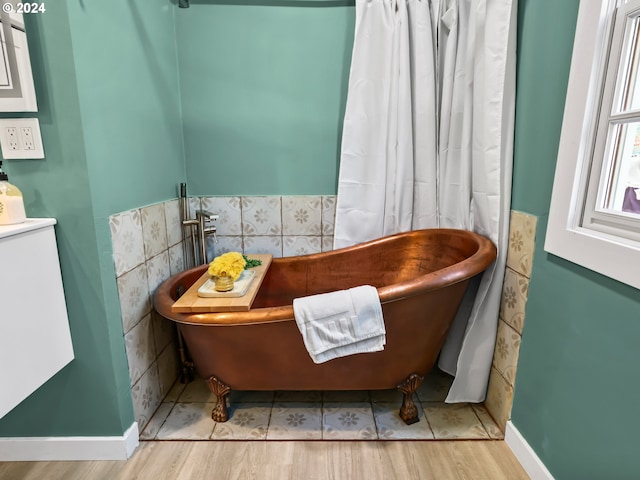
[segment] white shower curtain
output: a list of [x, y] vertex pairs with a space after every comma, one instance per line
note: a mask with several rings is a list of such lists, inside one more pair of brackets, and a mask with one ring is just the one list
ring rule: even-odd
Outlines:
[[446, 402], [479, 402], [485, 399], [495, 340], [501, 288], [506, 257], [511, 186], [515, 92], [515, 50], [516, 0], [356, 0], [356, 25], [343, 134], [333, 248], [340, 248], [401, 231], [434, 227], [458, 228], [472, 230], [491, 238], [498, 248], [498, 259], [473, 286], [465, 299], [440, 356], [439, 367], [456, 376]]

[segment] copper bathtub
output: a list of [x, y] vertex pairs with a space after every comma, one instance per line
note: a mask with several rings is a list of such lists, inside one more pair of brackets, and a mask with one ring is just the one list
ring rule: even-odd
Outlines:
[[[228, 420], [228, 393], [232, 390], [373, 390], [399, 388], [404, 394], [399, 416], [407, 423], [418, 421], [413, 395], [423, 378], [433, 367], [470, 279], [484, 271], [496, 258], [496, 250], [492, 242], [484, 237], [464, 230], [430, 229], [397, 234], [347, 248], [317, 254], [273, 259], [251, 309], [245, 312], [211, 313], [174, 313], [170, 306], [205, 272], [206, 264], [175, 275], [160, 285], [154, 296], [154, 307], [160, 315], [177, 323], [198, 374], [205, 379], [218, 400], [211, 417], [220, 422]], [[318, 364], [312, 363], [294, 319], [292, 303], [294, 298], [355, 287], [360, 285], [372, 285], [378, 288], [387, 334], [384, 351], [346, 356]]]

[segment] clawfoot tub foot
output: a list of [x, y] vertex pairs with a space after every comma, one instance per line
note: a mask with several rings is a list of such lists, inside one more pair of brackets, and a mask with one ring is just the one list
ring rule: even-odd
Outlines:
[[424, 379], [424, 377], [414, 373], [409, 376], [403, 383], [397, 386], [397, 389], [403, 393], [403, 401], [399, 413], [399, 415], [406, 425], [410, 425], [419, 421], [418, 411], [413, 399], [413, 394], [417, 389]]
[[213, 408], [211, 416], [214, 421], [219, 422], [225, 422], [229, 419], [227, 404], [227, 397], [231, 389], [226, 385], [216, 378], [212, 376], [208, 380], [207, 382], [210, 389], [217, 397], [217, 405]]

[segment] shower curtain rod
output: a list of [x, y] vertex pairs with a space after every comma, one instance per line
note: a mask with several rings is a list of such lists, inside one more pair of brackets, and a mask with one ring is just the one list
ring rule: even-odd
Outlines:
[[[334, 7], [355, 6], [355, 0], [246, 0], [242, 1], [238, 0], [231, 0], [230, 5], [237, 4], [268, 6], [290, 6], [319, 8], [326, 7]], [[191, 0], [178, 0], [178, 8], [189, 8]], [[206, 0], [194, 0], [194, 3], [206, 3]], [[226, 3], [222, 0], [213, 1], [210, 3]]]

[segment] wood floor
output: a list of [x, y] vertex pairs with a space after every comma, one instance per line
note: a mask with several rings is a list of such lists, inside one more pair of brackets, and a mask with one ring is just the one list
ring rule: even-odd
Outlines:
[[217, 442], [154, 441], [142, 442], [132, 457], [127, 461], [35, 462], [0, 462], [0, 480], [100, 480], [235, 479], [285, 479], [320, 480], [337, 479], [356, 480], [429, 479], [446, 480], [525, 480], [529, 478], [503, 441], [375, 441], [359, 442], [347, 441], [265, 442], [225, 441]]

